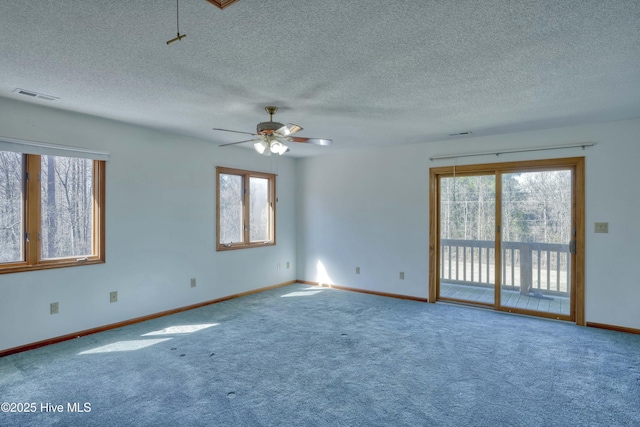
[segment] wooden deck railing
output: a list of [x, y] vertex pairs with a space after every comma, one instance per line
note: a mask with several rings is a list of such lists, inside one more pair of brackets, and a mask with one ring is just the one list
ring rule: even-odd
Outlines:
[[[570, 287], [570, 258], [569, 245], [525, 242], [502, 242], [502, 279], [501, 283], [502, 289], [518, 290], [524, 294], [534, 291], [538, 291], [548, 294], [568, 296]], [[494, 286], [495, 245], [493, 241], [450, 239], [440, 239], [440, 275], [442, 280], [453, 283], [490, 287]]]

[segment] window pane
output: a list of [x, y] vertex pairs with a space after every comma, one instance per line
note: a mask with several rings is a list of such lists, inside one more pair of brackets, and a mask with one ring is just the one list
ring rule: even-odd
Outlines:
[[238, 175], [220, 174], [219, 194], [220, 202], [219, 214], [220, 232], [220, 243], [237, 243], [243, 241], [243, 230], [242, 201], [243, 177]]
[[261, 241], [269, 241], [269, 180], [264, 178], [250, 177], [250, 242]]
[[23, 219], [23, 198], [24, 180], [22, 179], [24, 171], [24, 165], [23, 156], [18, 153], [0, 151], [0, 263], [24, 261], [24, 254], [22, 246], [24, 232]]
[[93, 160], [52, 156], [41, 156], [41, 255], [42, 259], [93, 255]]
[[522, 172], [503, 174], [502, 179], [502, 243], [503, 257], [501, 305], [539, 311], [570, 315], [571, 307], [571, 256], [569, 243], [572, 239], [572, 173], [569, 169], [560, 171]]

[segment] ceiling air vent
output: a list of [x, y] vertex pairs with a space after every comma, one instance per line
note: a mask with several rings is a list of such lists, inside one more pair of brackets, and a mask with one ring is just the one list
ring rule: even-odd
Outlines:
[[207, 0], [208, 2], [221, 9], [223, 9], [232, 4], [238, 1], [239, 0]]
[[461, 132], [457, 133], [449, 134], [450, 137], [459, 136], [465, 136], [470, 135], [473, 133], [470, 131], [464, 131], [466, 132]]
[[43, 94], [33, 91], [17, 88], [13, 90], [13, 92], [18, 94], [30, 97], [49, 101], [56, 101], [60, 99], [60, 98], [53, 96]]

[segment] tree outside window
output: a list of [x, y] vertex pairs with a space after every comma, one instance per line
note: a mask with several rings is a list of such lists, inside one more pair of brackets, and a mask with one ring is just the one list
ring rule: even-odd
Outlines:
[[104, 161], [59, 156], [28, 154], [0, 151], [0, 273], [6, 273], [104, 262]]
[[275, 174], [227, 168], [217, 166], [217, 250], [237, 249], [260, 246], [275, 245]]

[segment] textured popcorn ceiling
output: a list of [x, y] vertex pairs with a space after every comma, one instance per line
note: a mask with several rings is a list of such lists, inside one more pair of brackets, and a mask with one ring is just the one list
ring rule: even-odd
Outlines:
[[[214, 127], [253, 132], [258, 122], [269, 120], [263, 106], [275, 103], [281, 109], [274, 119], [303, 126], [300, 136], [332, 138], [335, 144], [325, 148], [293, 143], [288, 157], [450, 139], [449, 134], [467, 131], [482, 135], [640, 117], [640, 2], [636, 0], [453, 0], [447, 1], [417, 0], [241, 0], [222, 11], [203, 0], [180, 0], [180, 31], [188, 37], [167, 46], [166, 41], [176, 36], [176, 1], [167, 0], [106, 1], [88, 0], [24, 1], [0, 0], [0, 96], [61, 108], [204, 138], [216, 145], [246, 138], [210, 130]], [[29, 98], [13, 92], [18, 87], [61, 98], [57, 102]]]

